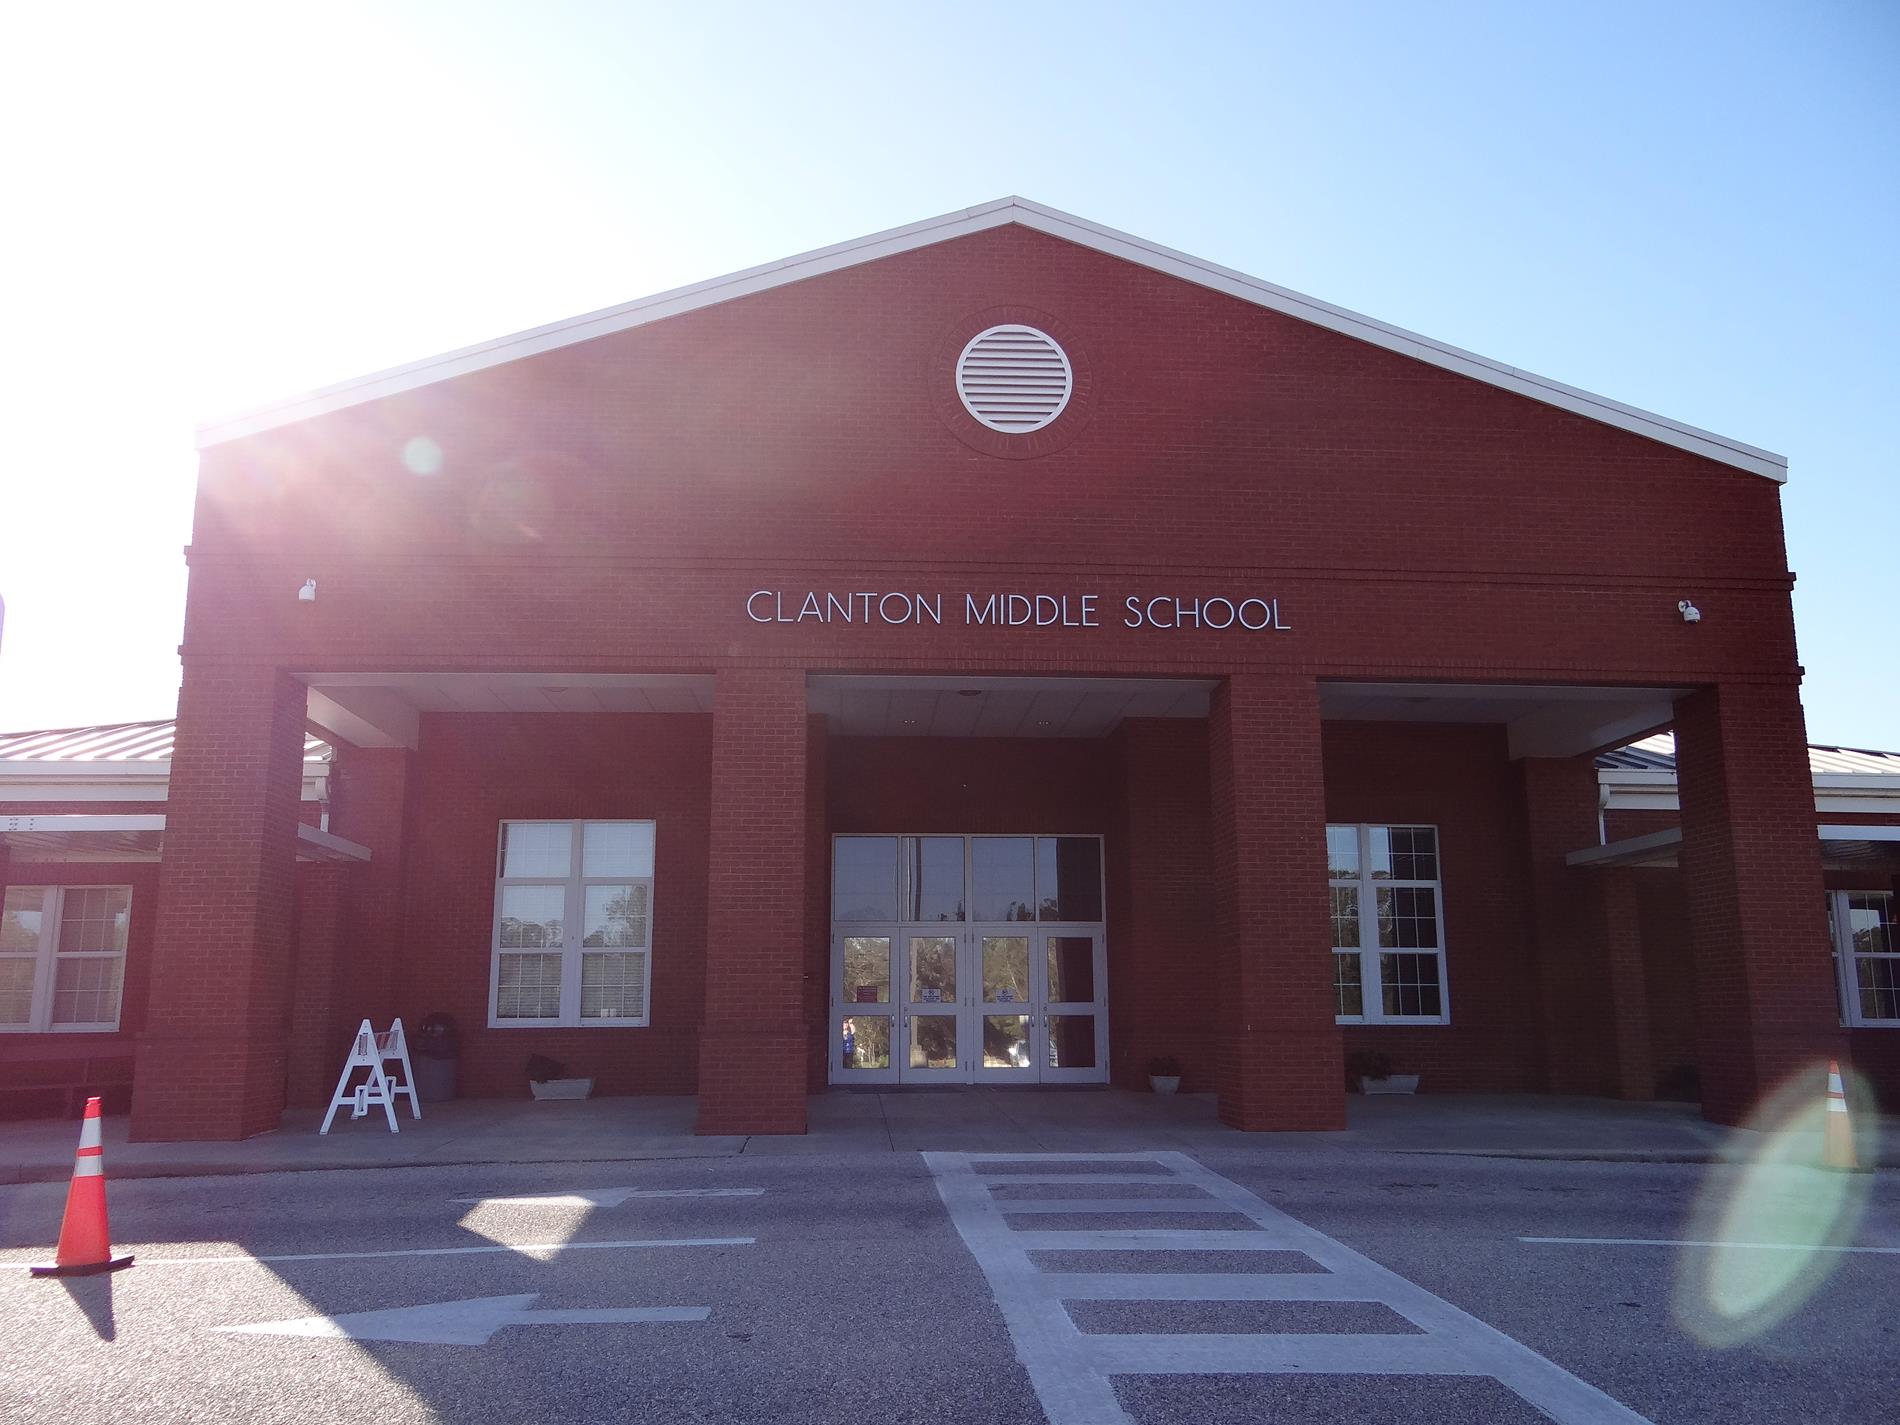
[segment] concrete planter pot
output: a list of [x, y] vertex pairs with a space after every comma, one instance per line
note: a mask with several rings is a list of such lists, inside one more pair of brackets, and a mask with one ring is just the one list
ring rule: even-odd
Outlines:
[[1383, 1094], [1416, 1094], [1421, 1076], [1415, 1074], [1395, 1074], [1382, 1078], [1360, 1077], [1361, 1092], [1368, 1095]]
[[537, 1100], [562, 1100], [585, 1099], [591, 1096], [594, 1080], [590, 1078], [567, 1078], [541, 1081], [529, 1081], [533, 1098]]
[[1179, 1075], [1164, 1076], [1160, 1075], [1150, 1075], [1151, 1090], [1158, 1095], [1172, 1095], [1178, 1091], [1181, 1080]]

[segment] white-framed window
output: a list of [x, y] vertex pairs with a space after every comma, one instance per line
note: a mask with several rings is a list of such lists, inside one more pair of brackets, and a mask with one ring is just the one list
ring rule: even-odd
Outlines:
[[1896, 928], [1894, 897], [1888, 892], [1839, 891], [1828, 893], [1830, 927], [1844, 1024], [1867, 1027], [1900, 1027], [1900, 928]]
[[0, 1032], [112, 1032], [119, 1028], [131, 895], [130, 886], [10, 885], [0, 906]]
[[1429, 825], [1344, 824], [1326, 828], [1337, 1014], [1339, 1023], [1397, 1023], [1442, 1024], [1449, 1021], [1437, 828]]
[[655, 824], [650, 821], [506, 821], [500, 827], [492, 950], [490, 1026], [644, 1026], [649, 1023], [652, 905]]

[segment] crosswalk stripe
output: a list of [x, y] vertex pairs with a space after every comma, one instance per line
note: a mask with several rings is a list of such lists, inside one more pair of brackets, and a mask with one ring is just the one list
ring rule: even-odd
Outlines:
[[[1307, 1226], [1179, 1152], [1140, 1155], [923, 1154], [958, 1233], [982, 1269], [1051, 1425], [1132, 1425], [1115, 1396], [1111, 1377], [1120, 1374], [1270, 1374], [1489, 1375], [1562, 1425], [1649, 1425], [1643, 1417], [1516, 1341], [1343, 1244]], [[1196, 1302], [1243, 1301], [1369, 1302], [1385, 1306], [1419, 1328], [1419, 1333], [1082, 1333], [1066, 1308], [1068, 1300]], [[1312, 1272], [1042, 1272], [1031, 1252], [1299, 1252], [1319, 1269]], [[1051, 1213], [1234, 1212], [1249, 1225], [1237, 1231], [1133, 1230], [1016, 1230], [1009, 1219]], [[1030, 1182], [1069, 1185], [1084, 1193], [1114, 1180], [1193, 1185], [1205, 1196], [1188, 1199], [1142, 1199], [1138, 1205], [1111, 1197], [1026, 1201], [995, 1198], [997, 1188]], [[1153, 1164], [1152, 1173], [1060, 1172], [1061, 1164]], [[996, 1165], [1011, 1162], [1035, 1166], [1020, 1174], [996, 1171]]]

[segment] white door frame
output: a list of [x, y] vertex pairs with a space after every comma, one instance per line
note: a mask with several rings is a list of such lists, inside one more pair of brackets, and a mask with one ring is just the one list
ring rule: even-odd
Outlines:
[[[896, 997], [900, 992], [895, 978], [896, 950], [901, 930], [894, 924], [849, 922], [833, 926], [829, 995], [830, 1016], [826, 1029], [828, 1082], [839, 1084], [897, 1083], [900, 1048], [900, 1018]], [[886, 965], [888, 991], [885, 1000], [861, 1002], [845, 996], [843, 985], [845, 940], [854, 938], [885, 939], [889, 942]], [[881, 1018], [888, 1020], [890, 1053], [889, 1066], [879, 1069], [853, 1069], [843, 1066], [843, 1036], [846, 1019]]]
[[[899, 1082], [910, 1084], [969, 1082], [972, 1061], [968, 1039], [968, 933], [960, 923], [949, 923], [900, 925], [900, 943], [896, 958], [896, 973], [901, 976], [894, 991], [900, 1014], [901, 1039], [892, 1056], [897, 1062]], [[926, 943], [946, 942], [952, 968], [952, 984], [946, 991], [935, 987], [918, 990], [918, 999], [911, 998], [913, 954]], [[917, 1020], [949, 1020], [954, 1052], [950, 1062], [937, 1065], [919, 1065], [912, 1062], [913, 1041], [920, 1031]], [[945, 994], [940, 1000], [927, 997], [939, 992]]]
[[[1037, 925], [1033, 953], [1038, 985], [1036, 1060], [1042, 1083], [1107, 1082], [1107, 1008], [1105, 934], [1099, 924], [1046, 923]], [[1055, 1000], [1049, 982], [1048, 942], [1053, 939], [1085, 939], [1092, 941], [1092, 997], [1087, 1000]], [[1054, 1067], [1049, 1063], [1054, 1017], [1092, 1016], [1094, 1021], [1094, 1063], [1082, 1068]]]

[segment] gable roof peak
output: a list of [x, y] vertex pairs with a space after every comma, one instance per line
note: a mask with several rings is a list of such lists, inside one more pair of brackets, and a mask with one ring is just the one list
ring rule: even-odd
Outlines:
[[1781, 455], [1545, 378], [1012, 194], [980, 204], [353, 379], [198, 426], [199, 450], [300, 421], [770, 289], [1001, 226], [1015, 223], [1423, 361], [1548, 404], [1779, 482], [1786, 480], [1787, 460]]

